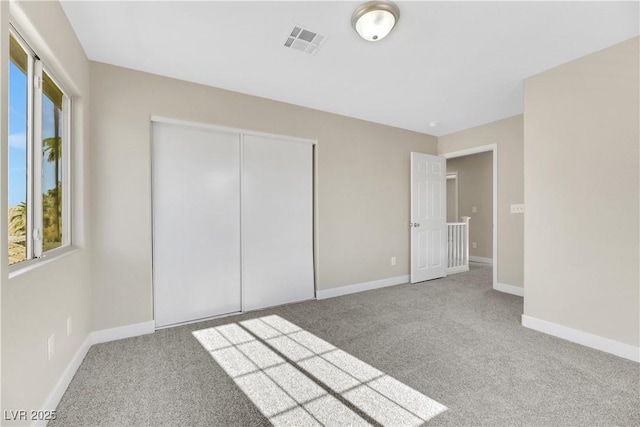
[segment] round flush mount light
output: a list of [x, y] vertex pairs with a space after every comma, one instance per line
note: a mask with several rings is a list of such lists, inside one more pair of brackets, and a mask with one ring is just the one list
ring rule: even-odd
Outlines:
[[400, 18], [400, 10], [392, 1], [377, 0], [365, 3], [361, 5], [354, 11], [351, 21], [353, 27], [362, 38], [368, 41], [377, 41], [381, 40], [389, 34]]

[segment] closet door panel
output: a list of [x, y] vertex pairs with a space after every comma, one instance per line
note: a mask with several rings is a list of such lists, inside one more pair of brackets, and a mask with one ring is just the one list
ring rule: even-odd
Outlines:
[[243, 135], [243, 310], [250, 310], [314, 298], [312, 210], [312, 145], [279, 138]]
[[239, 134], [178, 125], [154, 122], [153, 127], [153, 268], [156, 327], [164, 326], [239, 311], [241, 307], [240, 271], [240, 141]]

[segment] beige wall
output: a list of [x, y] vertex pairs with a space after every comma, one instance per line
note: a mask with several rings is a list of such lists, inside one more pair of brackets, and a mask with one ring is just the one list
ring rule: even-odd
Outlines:
[[457, 186], [456, 179], [446, 179], [447, 203], [447, 223], [458, 222], [459, 218], [456, 211], [457, 197]]
[[[409, 213], [410, 151], [435, 154], [437, 142], [435, 137], [255, 97], [98, 63], [92, 63], [92, 174], [94, 255], [92, 269], [94, 312], [94, 329], [102, 329], [152, 320], [150, 165], [150, 115], [313, 139], [317, 141], [318, 252], [316, 268], [319, 290], [409, 274]], [[390, 266], [391, 256], [397, 256], [397, 266]]]
[[[486, 152], [447, 160], [447, 173], [457, 172], [458, 178], [458, 218], [456, 222], [460, 222], [460, 217], [467, 216], [471, 217], [469, 229], [469, 238], [470, 244], [469, 255], [477, 257], [492, 259], [493, 255], [493, 172], [493, 156], [491, 152]], [[472, 207], [476, 207], [476, 213], [472, 212]], [[471, 245], [476, 242], [476, 249]]]
[[640, 340], [639, 243], [639, 39], [635, 38], [529, 78], [525, 82], [525, 235], [525, 291], [524, 314], [533, 317], [628, 344], [638, 346]]
[[497, 282], [522, 288], [524, 272], [523, 262], [524, 258], [524, 223], [523, 214], [510, 214], [510, 205], [516, 203], [523, 203], [524, 197], [523, 174], [523, 116], [520, 115], [443, 136], [438, 138], [438, 154], [444, 154], [490, 144], [498, 144], [498, 191], [497, 204], [498, 242], [497, 246], [498, 272]]
[[[9, 279], [3, 262], [1, 282], [2, 296], [2, 400], [3, 410], [36, 410], [41, 408], [72, 358], [86, 338], [90, 330], [90, 255], [87, 238], [88, 202], [88, 178], [85, 173], [88, 156], [86, 145], [88, 119], [89, 63], [59, 4], [55, 2], [12, 2], [10, 6], [14, 22], [20, 25], [23, 34], [44, 62], [70, 93], [73, 104], [72, 153], [73, 203], [72, 212], [73, 220], [72, 231], [75, 251]], [[7, 189], [3, 179], [6, 174], [6, 164], [3, 159], [0, 197], [3, 207], [0, 211], [0, 220], [4, 234], [7, 221]], [[47, 338], [55, 333], [55, 355], [51, 361], [47, 361]], [[0, 33], [4, 36], [8, 31], [5, 11], [7, 2], [3, 2]], [[72, 336], [66, 334], [66, 319], [70, 316], [73, 322]], [[0, 60], [4, 65], [8, 60], [7, 51], [3, 49]], [[2, 93], [2, 104], [6, 103], [6, 93]], [[2, 156], [6, 155], [6, 145], [3, 144]], [[6, 261], [6, 252], [3, 247], [2, 259]], [[5, 121], [1, 132], [6, 135]]]

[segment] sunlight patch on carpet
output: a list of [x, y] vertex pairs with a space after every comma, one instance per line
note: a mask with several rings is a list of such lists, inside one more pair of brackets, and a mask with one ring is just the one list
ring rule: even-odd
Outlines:
[[446, 407], [421, 393], [281, 317], [276, 315], [271, 315], [236, 323], [194, 331], [194, 336], [268, 420], [276, 426], [294, 426], [371, 425], [366, 418], [382, 425], [417, 426], [445, 411]]

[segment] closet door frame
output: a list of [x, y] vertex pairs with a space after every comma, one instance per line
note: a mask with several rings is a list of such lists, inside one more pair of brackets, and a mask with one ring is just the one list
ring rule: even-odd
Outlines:
[[[153, 264], [154, 260], [153, 251], [154, 228], [153, 199], [154, 195], [153, 190], [153, 123], [163, 123], [231, 133], [239, 133], [240, 144], [242, 148], [244, 135], [250, 135], [271, 138], [277, 138], [292, 142], [311, 145], [312, 163], [312, 224], [312, 245], [313, 289], [313, 299], [317, 299], [318, 267], [317, 263], [319, 246], [318, 241], [318, 193], [317, 189], [318, 179], [318, 171], [317, 140], [289, 136], [285, 135], [228, 127], [205, 123], [182, 120], [153, 115], [150, 117], [149, 128], [150, 142], [149, 146], [150, 172], [150, 203], [152, 247], [152, 300], [154, 323], [156, 318], [155, 293], [155, 279], [153, 275]], [[240, 312], [183, 322], [179, 324], [159, 327], [155, 326], [156, 330], [186, 324], [199, 322], [246, 312], [243, 295], [242, 278], [242, 255], [240, 260], [241, 294], [241, 305]], [[240, 223], [240, 233], [241, 243], [243, 240], [243, 203], [241, 194]], [[240, 166], [240, 185], [242, 189], [243, 165], [242, 151], [241, 149]]]

